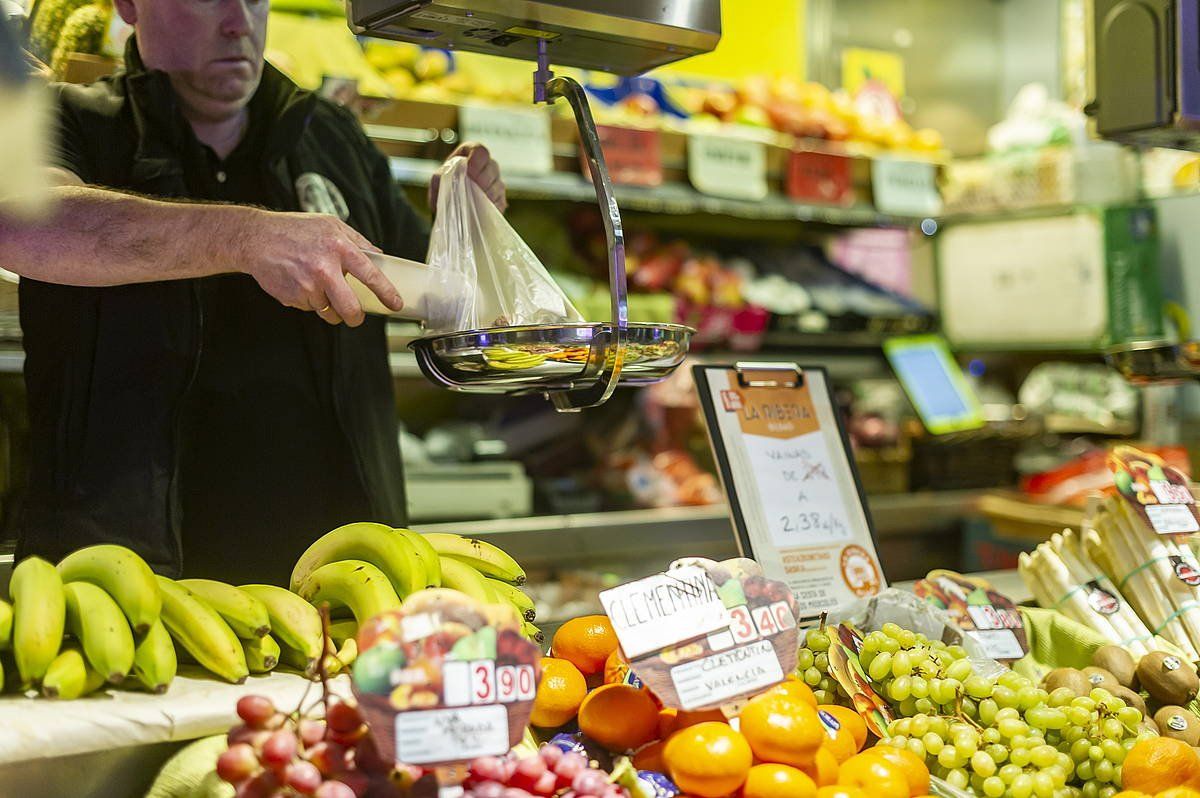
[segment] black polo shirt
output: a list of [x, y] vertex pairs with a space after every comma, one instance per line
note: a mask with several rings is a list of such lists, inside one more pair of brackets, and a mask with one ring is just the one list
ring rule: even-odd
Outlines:
[[[312, 312], [281, 306], [244, 273], [203, 278], [198, 285], [204, 327], [195, 381], [185, 403], [180, 477], [184, 573], [236, 582], [261, 579], [284, 584], [290, 575], [277, 547], [245, 544], [266, 532], [286, 551], [307, 545], [314, 529], [330, 529], [352, 518], [369, 518], [371, 507], [336, 419], [332, 389], [334, 329]], [[252, 103], [249, 123], [242, 140], [224, 161], [192, 135], [186, 136], [182, 162], [190, 195], [197, 199], [260, 206], [269, 205], [263, 154], [267, 126], [257, 105]], [[302, 485], [323, 485], [323, 491], [296, 491]]]

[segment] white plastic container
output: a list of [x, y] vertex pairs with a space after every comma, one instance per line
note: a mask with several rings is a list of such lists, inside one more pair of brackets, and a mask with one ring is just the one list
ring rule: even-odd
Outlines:
[[425, 264], [379, 253], [367, 252], [368, 256], [400, 294], [405, 304], [401, 311], [394, 312], [387, 308], [372, 291], [352, 275], [346, 275], [347, 280], [365, 312], [424, 322], [429, 317], [430, 303], [436, 300], [431, 296], [432, 282], [432, 270]]

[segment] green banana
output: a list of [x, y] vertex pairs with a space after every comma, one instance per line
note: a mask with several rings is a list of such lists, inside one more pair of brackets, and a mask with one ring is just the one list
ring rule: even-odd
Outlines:
[[106, 682], [103, 674], [90, 667], [82, 653], [73, 646], [62, 650], [51, 663], [46, 672], [42, 682], [42, 692], [46, 697], [64, 700], [72, 700], [91, 693], [100, 688]]
[[279, 662], [280, 654], [280, 645], [269, 635], [244, 640], [242, 642], [247, 665], [251, 673], [266, 673], [274, 669]]
[[489, 577], [485, 577], [489, 586], [499, 599], [512, 604], [523, 617], [527, 621], [531, 622], [535, 620], [536, 610], [533, 599], [522, 590], [508, 583]]
[[232, 585], [210, 579], [181, 579], [176, 583], [182, 585], [207, 604], [221, 616], [239, 638], [248, 639], [265, 636], [271, 632], [270, 618], [266, 607], [260, 600]]
[[530, 622], [525, 622], [522, 628], [522, 632], [526, 638], [539, 645], [545, 643], [545, 635], [539, 628]]
[[323, 565], [311, 572], [300, 585], [297, 593], [317, 607], [324, 603], [348, 607], [359, 624], [381, 612], [400, 606], [400, 600], [385, 574], [372, 564], [361, 560], [347, 559]]
[[396, 594], [401, 598], [427, 586], [422, 560], [408, 537], [394, 532], [391, 527], [378, 523], [363, 522], [344, 525], [327, 533], [310, 545], [297, 562], [291, 575], [290, 588], [296, 592], [313, 571], [329, 563], [347, 560], [360, 560], [372, 564], [387, 576]]
[[441, 576], [440, 561], [436, 552], [432, 546], [426, 539], [424, 535], [405, 528], [394, 528], [395, 532], [405, 537], [414, 546], [417, 555], [423, 565], [425, 578], [423, 587], [441, 587]]
[[[11, 604], [0, 599], [0, 650], [7, 649], [11, 643], [13, 615], [13, 609]], [[2, 679], [0, 679], [0, 684], [2, 684]]]
[[133, 636], [126, 618], [117, 604], [103, 589], [87, 582], [69, 582], [63, 587], [66, 610], [66, 627], [80, 643], [89, 665], [114, 684], [123, 680], [133, 666], [135, 651]]
[[310, 661], [321, 655], [323, 648], [323, 628], [319, 612], [309, 603], [295, 593], [278, 586], [258, 584], [247, 584], [240, 587], [243, 591], [256, 598], [266, 606], [271, 623], [272, 635], [281, 645], [285, 645], [299, 652]]
[[119, 605], [136, 634], [144, 634], [158, 617], [161, 610], [161, 599], [153, 572], [140, 556], [126, 547], [112, 544], [100, 544], [79, 549], [66, 557], [57, 565], [63, 582], [88, 582], [104, 589]]
[[343, 620], [330, 623], [329, 635], [335, 646], [342, 646], [345, 641], [356, 637], [358, 630], [358, 623], [353, 620]]
[[287, 645], [280, 643], [279, 664], [297, 671], [311, 679], [316, 677], [318, 661], [317, 657], [308, 657], [303, 653]]
[[468, 538], [452, 533], [430, 533], [425, 535], [426, 539], [443, 558], [450, 557], [466, 563], [487, 576], [516, 585], [523, 584], [527, 579], [522, 567], [508, 554], [498, 547], [484, 540]]
[[459, 591], [483, 603], [492, 603], [499, 600], [480, 572], [466, 563], [451, 557], [443, 557], [441, 562], [442, 574], [442, 586]]
[[207, 670], [232, 683], [242, 683], [249, 673], [241, 643], [221, 616], [183, 586], [163, 576], [156, 576], [162, 599], [162, 621], [174, 640], [178, 643]]
[[62, 581], [57, 570], [46, 560], [36, 557], [28, 557], [17, 564], [11, 576], [9, 591], [14, 604], [12, 642], [17, 669], [22, 682], [27, 685], [39, 682], [60, 650], [65, 624], [65, 602]]
[[145, 689], [157, 694], [165, 693], [176, 674], [178, 662], [175, 648], [168, 631], [160, 619], [153, 624], [137, 643], [134, 654], [133, 674], [136, 679]]

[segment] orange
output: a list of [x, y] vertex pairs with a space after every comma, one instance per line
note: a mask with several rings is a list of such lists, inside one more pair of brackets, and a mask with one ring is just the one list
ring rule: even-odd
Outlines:
[[657, 738], [666, 740], [678, 727], [678, 710], [673, 708], [664, 708], [659, 711]]
[[851, 787], [840, 785], [819, 787], [815, 798], [868, 798], [868, 794], [856, 787]]
[[632, 757], [632, 764], [638, 770], [648, 770], [662, 773], [667, 770], [663, 758], [663, 751], [666, 741], [658, 740], [640, 748]]
[[659, 711], [648, 691], [623, 684], [612, 684], [599, 687], [591, 692], [583, 699], [578, 712], [578, 724], [581, 731], [590, 738], [611, 751], [623, 751], [637, 748], [656, 738], [658, 730]]
[[838, 778], [838, 784], [857, 787], [867, 792], [874, 798], [908, 798], [917, 792], [910, 789], [904, 770], [881, 757], [868, 752], [856, 755], [841, 765]]
[[848, 729], [855, 742], [856, 750], [861, 751], [865, 745], [868, 737], [868, 728], [860, 715], [854, 710], [843, 706], [826, 704], [818, 706], [818, 711], [824, 711], [832, 716], [840, 724], [843, 729]]
[[604, 668], [604, 683], [624, 683], [631, 670], [630, 663], [626, 660], [618, 647], [607, 657]]
[[719, 798], [735, 791], [744, 783], [753, 763], [753, 753], [745, 737], [724, 723], [706, 722], [676, 732], [665, 744], [663, 756], [669, 774], [678, 787], [690, 795], [706, 798]]
[[1155, 737], [1138, 743], [1129, 752], [1122, 766], [1122, 782], [1126, 790], [1154, 793], [1187, 783], [1200, 777], [1200, 762], [1195, 751], [1184, 742], [1166, 737]]
[[554, 636], [552, 643], [552, 655], [572, 662], [586, 676], [603, 673], [608, 659], [618, 647], [618, 641], [609, 619], [603, 615], [589, 615], [569, 620], [561, 626]]
[[547, 728], [558, 727], [572, 720], [576, 715], [587, 693], [585, 679], [576, 667], [566, 660], [546, 657], [541, 660], [542, 674], [538, 684], [530, 719], [532, 725]]
[[924, 759], [908, 750], [884, 745], [878, 745], [868, 750], [865, 754], [881, 757], [897, 767], [903, 772], [912, 795], [923, 795], [928, 793], [930, 789], [930, 774]]
[[742, 790], [742, 798], [815, 798], [817, 787], [813, 780], [801, 771], [785, 765], [771, 764], [761, 764], [751, 767]]
[[1153, 798], [1142, 792], [1129, 790], [1124, 790], [1112, 796], [1115, 798]]
[[793, 675], [789, 675], [787, 679], [769, 690], [768, 693], [775, 692], [782, 693], [807, 703], [816, 708], [818, 703], [814, 693], [810, 687], [804, 682]]
[[780, 693], [767, 692], [750, 700], [740, 713], [739, 729], [746, 738], [759, 760], [803, 768], [812, 764], [817, 751], [827, 738], [824, 728], [813, 706]]
[[[1153, 798], [1200, 798], [1200, 792], [1191, 787], [1174, 787], [1158, 793]], [[1140, 795], [1137, 793], [1129, 793], [1129, 795]]]
[[858, 753], [854, 740], [849, 731], [843, 728], [827, 732], [827, 739], [822, 743], [822, 747], [827, 749], [832, 753], [839, 765]]
[[837, 782], [840, 764], [834, 755], [824, 744], [817, 753], [811, 766], [800, 768], [821, 787], [832, 785]]
[[676, 720], [676, 729], [680, 729], [695, 725], [704, 722], [715, 722], [728, 723], [727, 719], [720, 709], [710, 709], [708, 710], [697, 710], [693, 711], [679, 710]]

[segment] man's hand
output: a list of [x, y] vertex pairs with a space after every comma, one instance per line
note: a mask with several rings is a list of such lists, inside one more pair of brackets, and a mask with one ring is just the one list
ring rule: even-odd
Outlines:
[[[469, 177], [482, 188], [493, 204], [503, 213], [507, 207], [506, 190], [500, 176], [498, 164], [494, 161], [486, 147], [476, 142], [467, 142], [458, 146], [449, 157], [462, 156], [467, 159]], [[440, 181], [440, 175], [434, 173], [429, 188], [429, 205], [431, 210], [436, 212]]]
[[333, 216], [305, 213], [284, 213], [247, 208], [234, 242], [236, 262], [257, 281], [261, 288], [284, 305], [315, 312], [326, 322], [336, 324], [344, 321], [351, 326], [360, 325], [365, 317], [362, 308], [344, 276], [351, 273], [375, 293], [386, 306], [394, 311], [403, 308], [403, 301], [396, 289], [362, 251], [380, 251], [350, 226]]

